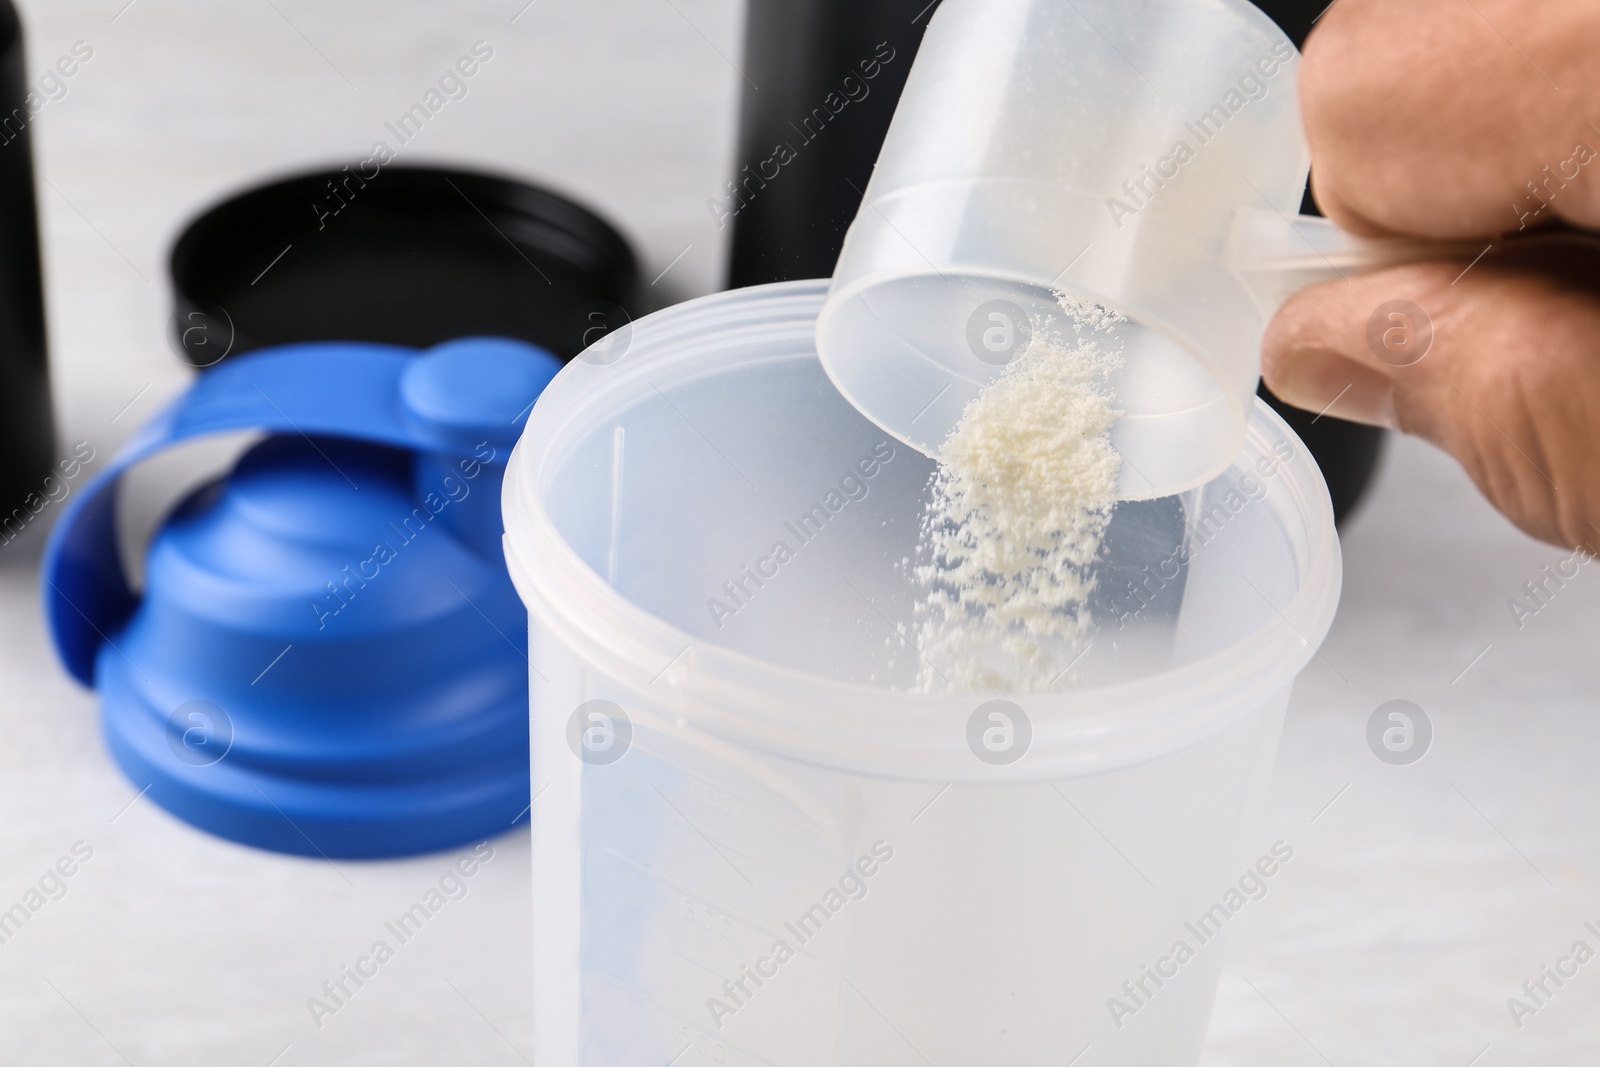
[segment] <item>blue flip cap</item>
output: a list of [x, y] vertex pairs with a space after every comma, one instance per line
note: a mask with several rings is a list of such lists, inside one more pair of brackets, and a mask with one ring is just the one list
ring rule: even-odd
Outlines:
[[[49, 631], [67, 671], [100, 691], [107, 745], [135, 785], [176, 816], [217, 835], [266, 849], [327, 857], [383, 857], [438, 850], [496, 834], [525, 819], [529, 803], [527, 622], [501, 556], [500, 492], [505, 463], [536, 398], [562, 365], [554, 355], [521, 342], [473, 337], [419, 352], [393, 346], [352, 343], [301, 344], [260, 351], [212, 369], [139, 431], [103, 472], [72, 499], [44, 550], [41, 587]], [[193, 492], [169, 516], [148, 547], [143, 595], [134, 591], [122, 566], [116, 537], [116, 486], [128, 468], [185, 440], [251, 429], [267, 433], [225, 477]]]

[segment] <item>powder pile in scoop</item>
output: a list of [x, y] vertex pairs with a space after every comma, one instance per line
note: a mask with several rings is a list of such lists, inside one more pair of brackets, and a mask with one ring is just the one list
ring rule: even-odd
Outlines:
[[918, 688], [924, 691], [1036, 691], [1050, 687], [1079, 652], [1091, 623], [1087, 602], [1094, 588], [1094, 567], [1115, 498], [1121, 459], [1110, 443], [1110, 431], [1119, 415], [1109, 396], [1108, 378], [1122, 363], [1112, 330], [1123, 319], [1099, 306], [1057, 293], [1063, 316], [1049, 316], [1020, 353], [969, 402], [942, 448], [920, 534], [913, 574], [923, 589], [917, 607], [918, 646], [922, 659]]

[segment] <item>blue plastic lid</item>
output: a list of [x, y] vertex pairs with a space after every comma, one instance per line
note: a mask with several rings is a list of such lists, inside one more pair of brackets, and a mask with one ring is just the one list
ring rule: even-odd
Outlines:
[[[279, 851], [335, 857], [390, 856], [445, 848], [503, 831], [525, 817], [529, 801], [526, 617], [498, 551], [500, 477], [527, 410], [561, 365], [553, 355], [519, 342], [472, 338], [421, 354], [382, 345], [298, 345], [255, 353], [214, 369], [144, 428], [102, 474], [72, 501], [47, 546], [43, 567], [44, 605], [57, 650], [71, 673], [100, 690], [108, 745], [125, 772], [159, 804], [198, 827], [234, 840]], [[136, 596], [122, 571], [115, 538], [115, 484], [128, 467], [186, 439], [246, 429], [269, 431], [226, 478], [191, 493], [149, 545], [144, 596]]]

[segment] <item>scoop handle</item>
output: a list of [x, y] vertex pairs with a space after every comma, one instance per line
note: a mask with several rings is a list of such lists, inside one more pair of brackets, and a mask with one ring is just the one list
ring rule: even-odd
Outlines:
[[1488, 242], [1464, 242], [1392, 237], [1363, 237], [1350, 234], [1326, 218], [1302, 215], [1288, 217], [1270, 209], [1240, 208], [1234, 214], [1224, 254], [1224, 264], [1241, 280], [1266, 319], [1293, 293], [1311, 284], [1349, 278], [1386, 267], [1434, 259], [1470, 259], [1484, 252]]

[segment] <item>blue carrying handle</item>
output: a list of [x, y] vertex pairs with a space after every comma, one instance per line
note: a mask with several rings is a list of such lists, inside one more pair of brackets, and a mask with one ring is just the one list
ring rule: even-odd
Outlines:
[[[478, 405], [474, 415], [493, 416], [496, 399], [481, 389], [463, 398], [448, 377], [448, 365], [430, 375], [417, 350], [381, 344], [326, 342], [289, 345], [257, 352], [211, 369], [135, 434], [105, 469], [70, 502], [47, 542], [41, 566], [44, 612], [57, 652], [69, 673], [86, 687], [94, 684], [97, 652], [129, 620], [140, 602], [123, 569], [117, 545], [115, 486], [127, 469], [159, 452], [191, 439], [246, 430], [313, 436], [336, 436], [422, 451], [460, 447], [459, 424], [429, 416], [440, 408]], [[429, 351], [445, 356], [498, 357], [516, 370], [517, 384], [536, 395], [560, 365], [554, 356], [522, 343], [486, 338], [452, 342]], [[527, 414], [473, 420], [472, 433], [508, 455]], [[415, 397], [428, 401], [420, 413]]]

